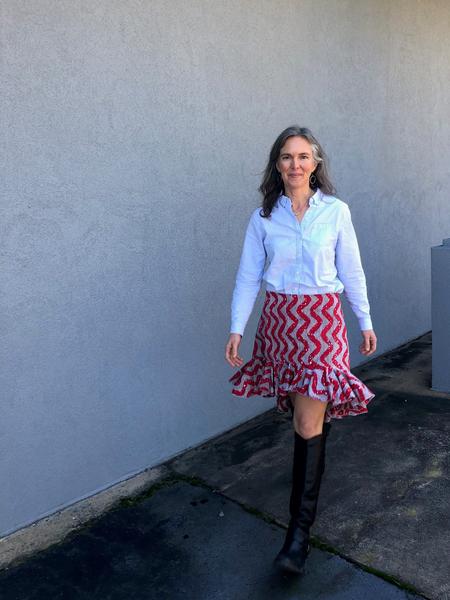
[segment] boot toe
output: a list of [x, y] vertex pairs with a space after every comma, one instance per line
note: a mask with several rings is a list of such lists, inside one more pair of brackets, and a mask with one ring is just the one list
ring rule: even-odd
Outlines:
[[283, 571], [298, 574], [303, 574], [305, 565], [305, 562], [310, 550], [310, 547], [308, 543], [307, 547], [298, 547], [294, 550], [292, 549], [285, 551], [283, 548], [274, 559], [274, 563], [277, 568]]

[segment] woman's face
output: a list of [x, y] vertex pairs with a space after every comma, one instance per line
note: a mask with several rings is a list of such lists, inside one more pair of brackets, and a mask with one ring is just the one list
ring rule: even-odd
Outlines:
[[285, 191], [296, 189], [309, 188], [309, 178], [311, 174], [315, 169], [317, 165], [313, 157], [311, 144], [305, 139], [299, 136], [292, 136], [287, 139], [281, 150], [276, 166], [281, 175], [284, 185]]

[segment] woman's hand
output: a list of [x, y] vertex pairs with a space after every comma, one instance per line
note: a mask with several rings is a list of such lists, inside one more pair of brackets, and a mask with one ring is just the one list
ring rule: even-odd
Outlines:
[[226, 345], [225, 354], [225, 358], [230, 365], [234, 367], [239, 367], [243, 365], [243, 360], [238, 354], [238, 350], [242, 337], [240, 334], [235, 333], [231, 333], [228, 341]]
[[361, 353], [367, 356], [375, 352], [377, 344], [377, 339], [374, 330], [363, 330], [361, 332], [363, 337], [363, 341], [360, 346], [359, 349]]

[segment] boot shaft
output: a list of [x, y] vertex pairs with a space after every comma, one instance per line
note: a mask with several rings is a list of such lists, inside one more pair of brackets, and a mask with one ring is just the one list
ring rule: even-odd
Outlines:
[[301, 529], [307, 535], [315, 519], [321, 482], [325, 466], [325, 450], [326, 440], [329, 429], [324, 427], [323, 433], [306, 440], [295, 431], [294, 456], [292, 478], [292, 487], [289, 507], [292, 521], [293, 519]]

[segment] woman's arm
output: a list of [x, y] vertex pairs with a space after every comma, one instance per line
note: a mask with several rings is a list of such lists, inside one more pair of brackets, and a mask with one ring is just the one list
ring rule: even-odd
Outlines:
[[361, 261], [358, 243], [355, 231], [352, 223], [350, 210], [347, 204], [343, 203], [335, 255], [335, 262], [338, 275], [344, 286], [344, 292], [355, 314], [358, 319], [361, 331], [372, 330], [372, 323], [370, 315], [370, 309], [367, 294], [366, 280]]
[[237, 273], [235, 287], [233, 293], [231, 307], [231, 327], [230, 332], [239, 334], [242, 336], [251, 313], [257, 296], [261, 286], [264, 269], [266, 254], [263, 242], [264, 236], [264, 231], [259, 212], [259, 208], [252, 213], [246, 232], [240, 261]]
[[359, 322], [363, 340], [359, 347], [360, 352], [367, 356], [375, 352], [377, 347], [377, 339], [372, 327], [365, 275], [363, 269], [356, 235], [351, 218], [350, 210], [347, 204], [343, 203], [343, 207], [336, 248], [336, 266], [339, 278], [344, 285], [344, 292]]

